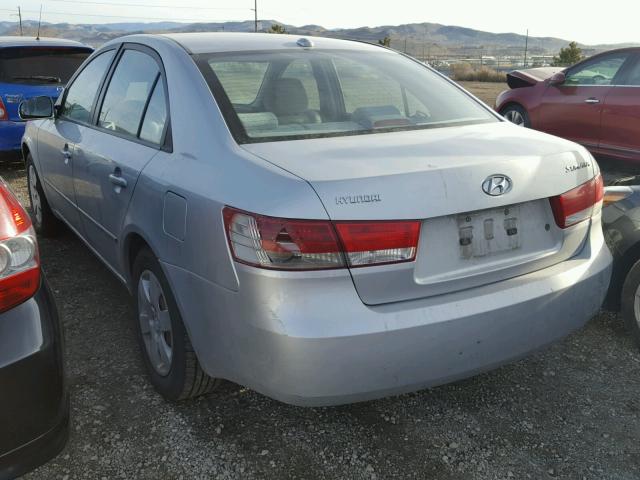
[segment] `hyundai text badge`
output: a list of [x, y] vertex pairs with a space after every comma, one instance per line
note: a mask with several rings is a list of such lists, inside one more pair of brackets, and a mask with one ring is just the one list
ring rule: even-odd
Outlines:
[[511, 191], [513, 185], [512, 181], [508, 176], [504, 175], [497, 174], [489, 176], [483, 183], [482, 186], [483, 191], [488, 195], [493, 196], [500, 196], [505, 194]]

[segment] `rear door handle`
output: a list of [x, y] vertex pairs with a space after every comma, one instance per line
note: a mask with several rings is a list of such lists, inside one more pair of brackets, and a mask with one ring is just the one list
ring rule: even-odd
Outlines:
[[67, 144], [66, 143], [61, 151], [61, 153], [63, 157], [66, 160], [70, 159], [72, 156], [72, 154], [69, 148], [69, 145]]
[[122, 177], [118, 175], [114, 174], [109, 174], [109, 179], [111, 183], [122, 188], [126, 188], [127, 186], [127, 180]]
[[594, 97], [592, 97], [585, 100], [585, 103], [590, 104], [599, 104], [600, 102], [600, 100]]

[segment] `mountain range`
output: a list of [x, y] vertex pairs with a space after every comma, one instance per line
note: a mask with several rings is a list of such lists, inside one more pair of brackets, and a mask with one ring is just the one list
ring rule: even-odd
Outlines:
[[[261, 20], [260, 31], [266, 31], [274, 24], [283, 25], [287, 32], [298, 35], [344, 38], [373, 42], [389, 37], [393, 48], [405, 51], [416, 56], [435, 56], [456, 53], [464, 54], [499, 55], [517, 54], [523, 51], [526, 39], [524, 35], [513, 33], [493, 33], [457, 26], [451, 26], [425, 22], [392, 26], [364, 27], [336, 29], [326, 29], [318, 25], [295, 26], [283, 24], [274, 20]], [[145, 32], [184, 32], [215, 31], [254, 32], [254, 20], [217, 23], [203, 23], [153, 22], [149, 23], [131, 22], [100, 24], [42, 23], [40, 36], [64, 37], [97, 46], [113, 38], [132, 33]], [[531, 54], [554, 54], [569, 43], [570, 39], [547, 37], [528, 37], [528, 49]], [[614, 45], [580, 45], [587, 54], [609, 49], [633, 45], [631, 44], [616, 44]], [[0, 22], [0, 35], [15, 35], [20, 33], [17, 22]], [[25, 21], [23, 25], [24, 35], [34, 35], [37, 30], [37, 22]]]

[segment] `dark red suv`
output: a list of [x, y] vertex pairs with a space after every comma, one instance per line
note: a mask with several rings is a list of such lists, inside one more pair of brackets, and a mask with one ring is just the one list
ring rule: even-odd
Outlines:
[[511, 89], [501, 93], [496, 100], [496, 110], [512, 122], [575, 141], [585, 146], [593, 153], [629, 160], [640, 161], [640, 48], [630, 48], [611, 51], [596, 55], [566, 69], [554, 68], [538, 68], [511, 72], [508, 76], [508, 82]]

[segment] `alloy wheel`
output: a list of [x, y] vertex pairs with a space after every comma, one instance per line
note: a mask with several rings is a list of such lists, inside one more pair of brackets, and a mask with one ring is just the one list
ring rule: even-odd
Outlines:
[[156, 372], [162, 376], [167, 376], [171, 370], [173, 354], [174, 341], [170, 315], [166, 298], [161, 285], [155, 274], [149, 270], [143, 270], [138, 283], [138, 315], [142, 336], [149, 361]]
[[518, 111], [516, 110], [510, 110], [505, 114], [505, 118], [512, 123], [519, 126], [524, 126], [525, 122], [523, 115]]

